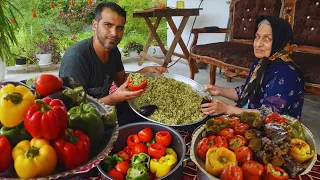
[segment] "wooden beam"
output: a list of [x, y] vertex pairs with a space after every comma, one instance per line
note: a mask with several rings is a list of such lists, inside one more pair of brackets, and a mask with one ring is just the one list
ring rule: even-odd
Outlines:
[[141, 52], [140, 55], [141, 56], [154, 62], [160, 65], [163, 65], [164, 60], [162, 60], [152, 56], [150, 56], [146, 53], [145, 52]]

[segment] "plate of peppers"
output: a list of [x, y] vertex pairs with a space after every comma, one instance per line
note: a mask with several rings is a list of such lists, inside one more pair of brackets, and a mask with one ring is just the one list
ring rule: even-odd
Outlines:
[[302, 124], [299, 120], [289, 116], [272, 113], [265, 117], [258, 113], [245, 112], [240, 114], [226, 115], [210, 119], [206, 123], [195, 131], [192, 138], [190, 154], [191, 158], [198, 168], [197, 174], [199, 179], [237, 179], [242, 180], [261, 179], [270, 180], [277, 179], [286, 180], [290, 178], [310, 172], [316, 160], [316, 145], [311, 131]]
[[95, 167], [107, 156], [118, 136], [118, 125], [116, 119], [115, 107], [104, 105], [96, 99], [87, 95], [81, 86], [71, 83], [73, 82], [70, 78], [62, 79], [54, 75], [48, 74], [43, 74], [36, 78], [29, 86], [23, 82], [6, 82], [2, 83], [0, 90], [0, 178], [11, 179], [19, 178], [30, 179], [56, 179], [64, 177], [71, 178], [77, 174], [86, 172]]
[[111, 153], [99, 164], [98, 168], [102, 175], [107, 179], [114, 179], [119, 180], [123, 179], [138, 180], [161, 179], [181, 179], [182, 173], [182, 163], [184, 159], [186, 149], [184, 140], [182, 139], [181, 135], [171, 128], [163, 125], [149, 122], [138, 122], [119, 127], [119, 137]]

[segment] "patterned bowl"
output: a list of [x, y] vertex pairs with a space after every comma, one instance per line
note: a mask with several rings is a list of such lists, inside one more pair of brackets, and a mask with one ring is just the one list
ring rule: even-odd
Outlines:
[[[206, 172], [205, 168], [205, 164], [203, 160], [198, 157], [196, 150], [197, 152], [197, 145], [201, 140], [203, 131], [205, 131], [205, 125], [204, 125], [195, 130], [195, 131], [192, 137], [190, 156], [193, 162], [196, 164], [197, 168], [197, 174], [198, 179], [205, 180], [210, 180], [214, 179], [215, 180], [219, 180], [219, 178], [213, 176]], [[310, 130], [302, 124], [304, 131], [306, 139], [306, 141], [310, 146], [311, 149], [314, 150], [315, 154], [313, 158], [306, 162], [304, 164], [306, 168], [300, 175], [306, 174], [310, 172], [313, 166], [317, 160], [317, 156], [316, 151], [317, 153], [316, 144], [314, 138]], [[282, 116], [286, 119], [290, 121], [294, 121], [298, 119], [296, 119], [289, 116]]]
[[[105, 126], [104, 138], [101, 140], [100, 144], [96, 146], [91, 148], [91, 150], [88, 162], [79, 167], [69, 170], [64, 169], [61, 165], [58, 164], [54, 172], [50, 175], [45, 177], [41, 177], [33, 178], [31, 179], [55, 179], [62, 178], [69, 179], [78, 174], [87, 172], [98, 165], [110, 152], [112, 149], [113, 145], [116, 141], [118, 137], [119, 131], [119, 127], [117, 123]], [[99, 100], [89, 96], [87, 96], [88, 103], [95, 107], [99, 111], [101, 115], [112, 112], [114, 106], [106, 106], [102, 104]], [[19, 179], [12, 165], [12, 166], [8, 171], [4, 173], [0, 173], [0, 179]]]

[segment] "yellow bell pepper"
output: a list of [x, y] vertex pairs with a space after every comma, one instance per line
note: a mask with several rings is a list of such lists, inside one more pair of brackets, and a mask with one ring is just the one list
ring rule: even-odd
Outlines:
[[155, 159], [151, 159], [150, 164], [150, 171], [153, 173], [155, 173], [156, 177], [159, 178], [164, 176], [168, 174], [172, 168], [176, 165], [177, 161], [177, 159], [174, 155], [170, 154], [168, 154], [158, 159], [160, 160]]
[[165, 154], [168, 155], [173, 155], [177, 160], [178, 158], [176, 152], [171, 148], [166, 148], [166, 150]]
[[237, 165], [236, 155], [231, 151], [228, 149], [224, 147], [220, 147], [218, 148], [214, 147], [209, 149], [206, 154], [205, 169], [208, 173], [214, 176], [219, 177], [225, 167], [232, 164], [235, 165]]
[[34, 103], [35, 99], [34, 95], [33, 94], [27, 87], [19, 85], [15, 87], [14, 85], [10, 84], [8, 84], [1, 89], [0, 94], [0, 120], [3, 125], [10, 128], [18, 125], [22, 122], [27, 111], [30, 106]]
[[310, 147], [306, 142], [302, 140], [297, 138], [292, 138], [291, 141], [290, 146], [289, 153], [297, 162], [302, 163], [308, 160], [314, 156], [314, 151], [310, 149]]
[[55, 150], [50, 144], [48, 140], [42, 139], [38, 139], [34, 138], [30, 141], [26, 140], [22, 141], [15, 146], [12, 152], [12, 156], [14, 161], [14, 167], [16, 172], [20, 178], [29, 178], [46, 176], [51, 174], [55, 170], [57, 163], [57, 155]]

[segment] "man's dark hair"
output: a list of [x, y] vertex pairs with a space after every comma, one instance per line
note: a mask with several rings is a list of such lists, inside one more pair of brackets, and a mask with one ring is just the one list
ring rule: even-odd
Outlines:
[[112, 2], [104, 2], [106, 3], [101, 3], [96, 6], [95, 11], [95, 20], [98, 21], [101, 19], [101, 13], [104, 8], [108, 8], [115, 12], [121, 16], [124, 17], [124, 18], [126, 22], [126, 11], [121, 7], [117, 4]]

